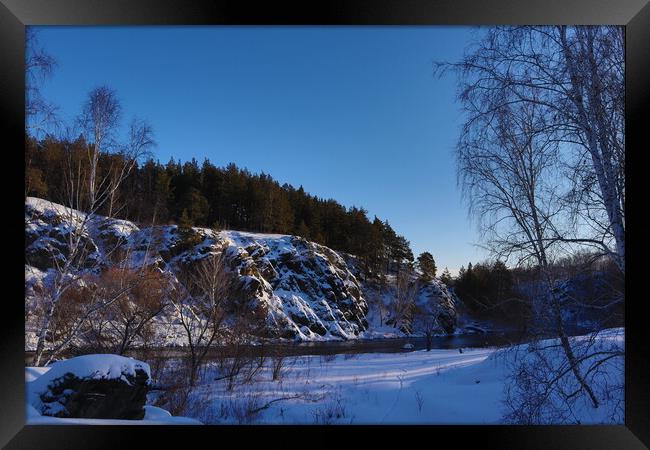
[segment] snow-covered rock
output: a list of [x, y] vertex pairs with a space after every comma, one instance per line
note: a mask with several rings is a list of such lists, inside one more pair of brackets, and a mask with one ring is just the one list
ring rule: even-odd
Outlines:
[[[46, 376], [38, 383], [33, 382], [44, 376], [56, 366], [60, 372], [63, 362], [50, 366], [44, 367], [25, 367], [25, 378], [27, 389], [26, 420], [28, 425], [202, 425], [200, 421], [187, 417], [173, 416], [166, 410], [150, 405], [143, 405], [144, 415], [142, 420], [63, 417], [55, 417], [41, 414], [40, 410], [42, 402], [33, 395], [44, 385], [48, 384], [46, 380], [51, 381], [53, 375]], [[82, 360], [75, 358], [76, 362], [69, 362], [65, 365], [71, 365], [81, 373], [92, 374], [88, 369], [94, 367], [99, 368], [99, 373], [110, 376], [114, 372], [131, 369], [136, 370], [149, 368], [145, 364], [135, 360], [127, 361], [125, 365], [121, 357], [113, 358], [117, 355], [88, 355]], [[38, 409], [33, 404], [38, 405]]]
[[[35, 310], [36, 289], [50, 278], [57, 264], [69, 257], [68, 243], [71, 236], [80, 236], [84, 250], [77, 257], [84, 261], [83, 267], [100, 269], [124, 260], [133, 267], [144, 265], [157, 268], [178, 282], [182, 272], [195, 263], [211, 255], [221, 254], [223, 262], [235, 276], [238, 301], [246, 303], [249, 309], [264, 316], [265, 326], [258, 330], [261, 337], [271, 337], [295, 340], [333, 340], [357, 338], [369, 328], [367, 294], [368, 288], [361, 284], [353, 256], [344, 254], [297, 236], [252, 233], [229, 230], [216, 231], [197, 227], [182, 231], [175, 225], [139, 227], [132, 222], [99, 216], [88, 218], [85, 214], [45, 200], [29, 197], [26, 201], [25, 219], [26, 237], [26, 304], [29, 311]], [[421, 286], [418, 301], [439, 312], [442, 332], [452, 330], [455, 322], [453, 301], [443, 284], [436, 279]], [[174, 312], [170, 311], [155, 320], [160, 345], [183, 345], [183, 332], [175, 324]], [[27, 334], [32, 333], [28, 320]]]
[[53, 363], [50, 368], [32, 381], [27, 382], [28, 403], [42, 415], [66, 418], [125, 419], [142, 419], [145, 415], [146, 396], [151, 382], [149, 365], [137, 360], [116, 355], [103, 354], [81, 356]]
[[384, 286], [374, 280], [361, 282], [361, 288], [368, 301], [368, 313], [366, 317], [369, 324], [368, 329], [362, 334], [362, 338], [385, 338], [402, 337], [410, 335], [423, 335], [426, 331], [423, 326], [427, 321], [422, 319], [422, 314], [431, 319], [433, 327], [428, 330], [438, 335], [450, 334], [454, 332], [458, 321], [458, 317], [456, 309], [457, 299], [443, 282], [435, 278], [427, 281], [418, 278], [418, 274], [414, 273], [412, 281], [416, 287], [414, 295], [414, 301], [419, 318], [413, 315], [404, 318], [400, 323], [396, 323], [394, 302], [397, 295], [397, 283], [394, 275], [389, 275]]
[[[29, 197], [26, 202], [25, 209], [25, 254], [27, 263], [42, 270], [63, 265], [70, 257], [78, 267], [80, 265], [89, 267], [97, 263], [100, 255], [86, 225], [86, 215], [72, 209], [45, 200]], [[78, 240], [79, 251], [71, 255], [69, 242]]]

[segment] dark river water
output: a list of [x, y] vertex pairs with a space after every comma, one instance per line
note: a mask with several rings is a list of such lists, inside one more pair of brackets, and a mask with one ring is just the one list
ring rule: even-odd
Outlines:
[[[368, 353], [392, 353], [405, 352], [426, 349], [426, 337], [409, 337], [407, 338], [384, 338], [341, 341], [309, 342], [267, 343], [260, 345], [248, 345], [237, 348], [224, 348], [212, 350], [208, 353], [207, 359], [218, 354], [239, 352], [246, 355], [257, 356], [262, 354], [284, 356], [319, 355], [353, 354]], [[498, 333], [484, 333], [444, 336], [436, 336], [432, 338], [432, 349], [448, 349], [492, 347], [497, 347], [511, 345], [522, 342], [521, 333], [511, 332], [500, 332]], [[130, 356], [144, 359], [153, 357], [172, 358], [181, 356], [188, 350], [181, 348], [164, 348], [146, 352], [141, 350], [130, 351]]]
[[[236, 353], [256, 356], [262, 354], [269, 354], [285, 356], [314, 355], [354, 354], [363, 353], [390, 353], [405, 352], [426, 349], [426, 337], [406, 337], [404, 338], [388, 338], [362, 339], [343, 341], [266, 343], [262, 345], [249, 345], [237, 347], [228, 347], [211, 350], [208, 356], [220, 354], [232, 354]], [[524, 341], [521, 332], [505, 331], [499, 332], [437, 336], [432, 337], [432, 349], [447, 349], [497, 347], [517, 344]], [[145, 350], [137, 349], [129, 351], [128, 356], [144, 359], [159, 358], [173, 358], [183, 356], [188, 349], [171, 347]], [[25, 364], [31, 363], [32, 352], [25, 352]]]

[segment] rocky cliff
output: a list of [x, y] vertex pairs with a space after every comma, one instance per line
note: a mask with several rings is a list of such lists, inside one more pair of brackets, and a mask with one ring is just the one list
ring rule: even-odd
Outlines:
[[[67, 260], [75, 259], [70, 266], [80, 270], [101, 270], [121, 261], [135, 267], [146, 265], [173, 276], [210, 255], [221, 255], [221, 259], [236, 276], [238, 292], [252, 307], [264, 312], [266, 328], [260, 334], [297, 340], [351, 339], [368, 335], [368, 306], [365, 289], [349, 255], [343, 255], [327, 247], [291, 235], [259, 234], [228, 230], [218, 231], [202, 228], [181, 230], [175, 225], [140, 227], [132, 222], [97, 216], [89, 220], [83, 213], [38, 198], [27, 198], [25, 211], [26, 309], [35, 309], [34, 287], [47, 281], [54, 271], [64, 267]], [[446, 331], [454, 330], [453, 303], [439, 282], [424, 285], [417, 299], [443, 312], [440, 321]], [[167, 343], [176, 342], [180, 334], [172, 331], [174, 316], [156, 319], [161, 328], [160, 335]], [[71, 254], [70, 248], [77, 238], [80, 250]]]

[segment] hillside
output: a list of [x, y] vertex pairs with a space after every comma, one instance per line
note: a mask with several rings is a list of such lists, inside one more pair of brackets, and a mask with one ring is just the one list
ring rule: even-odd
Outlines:
[[[372, 282], [362, 282], [366, 277], [354, 264], [354, 257], [293, 235], [248, 233], [232, 230], [215, 231], [196, 227], [184, 231], [175, 225], [140, 227], [131, 222], [98, 216], [86, 221], [84, 213], [41, 199], [28, 197], [26, 201], [25, 224], [27, 347], [33, 347], [35, 326], [38, 322], [42, 299], [36, 294], [54, 278], [57, 268], [63, 267], [69, 258], [71, 237], [78, 235], [85, 251], [73, 255], [78, 259], [72, 266], [79, 270], [103, 271], [118, 264], [125, 264], [135, 268], [146, 266], [162, 272], [176, 283], [182, 283], [182, 274], [194, 264], [211, 256], [221, 255], [221, 260], [237, 278], [233, 288], [249, 310], [263, 315], [264, 327], [258, 330], [259, 336], [303, 341], [353, 339], [361, 337], [375, 337], [406, 332], [417, 332], [417, 328], [406, 330], [391, 322], [389, 316], [377, 322], [377, 315], [392, 314], [395, 288], [395, 277], [389, 277], [388, 284], [382, 292], [381, 313], [377, 302], [369, 304], [368, 297], [376, 297], [376, 288]], [[416, 302], [435, 313], [440, 322], [439, 332], [453, 332], [456, 322], [453, 299], [442, 282], [435, 280], [419, 285]], [[160, 345], [183, 345], [183, 335], [173, 310], [169, 308], [154, 319], [156, 335], [155, 342]]]

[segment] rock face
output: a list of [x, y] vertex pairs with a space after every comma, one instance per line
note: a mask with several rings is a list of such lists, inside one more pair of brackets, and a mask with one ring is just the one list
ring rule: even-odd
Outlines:
[[410, 285], [414, 286], [408, 297], [412, 296], [413, 306], [400, 313], [399, 309], [395, 300], [398, 295], [395, 275], [388, 276], [385, 285], [374, 279], [363, 281], [362, 290], [367, 297], [369, 307], [367, 317], [369, 324], [368, 331], [363, 334], [364, 338], [385, 337], [398, 337], [408, 335], [423, 335], [427, 333], [440, 334], [450, 334], [455, 331], [458, 321], [458, 315], [456, 309], [457, 299], [444, 283], [435, 278], [427, 281], [420, 279], [418, 273], [413, 273], [410, 278]]
[[292, 236], [277, 236], [269, 238], [262, 235], [228, 232], [225, 236], [230, 246], [235, 245], [237, 257], [241, 267], [245, 267], [255, 281], [252, 286], [257, 286], [256, 296], [266, 303], [276, 325], [283, 330], [284, 337], [305, 339], [324, 338], [353, 338], [368, 327], [366, 320], [367, 306], [356, 277], [350, 272], [344, 260], [335, 252], [328, 248], [301, 238]]
[[228, 231], [215, 232], [209, 229], [197, 228], [182, 232], [175, 226], [162, 226], [143, 230], [133, 235], [134, 249], [152, 248], [160, 255], [167, 270], [177, 273], [209, 256], [221, 254], [224, 262], [237, 277], [237, 297], [266, 313], [266, 328], [263, 335], [301, 340], [344, 339], [354, 338], [368, 326], [365, 317], [367, 306], [358, 282], [349, 270], [343, 258], [331, 249], [295, 236], [251, 233]]
[[[416, 305], [423, 311], [435, 317], [438, 327], [446, 333], [450, 334], [454, 331], [457, 321], [457, 317], [454, 298], [445, 285], [438, 280], [434, 279], [422, 284], [416, 300]], [[417, 321], [413, 331], [422, 331], [417, 329]]]
[[30, 403], [43, 415], [64, 418], [129, 419], [136, 420], [144, 418], [146, 397], [150, 384], [150, 370], [147, 364], [136, 360], [115, 355], [86, 355], [55, 363], [48, 372], [26, 385]]
[[[251, 310], [264, 316], [264, 326], [259, 329], [260, 336], [300, 340], [353, 339], [369, 328], [365, 287], [360, 284], [353, 257], [296, 236], [252, 233], [227, 230], [217, 232], [202, 228], [180, 229], [175, 225], [138, 228], [133, 222], [96, 216], [90, 220], [82, 213], [38, 198], [27, 198], [25, 212], [26, 228], [26, 297], [39, 282], [46, 282], [49, 273], [70, 255], [69, 247], [70, 237], [79, 236], [83, 250], [73, 256], [83, 262], [80, 266], [100, 270], [119, 261], [134, 267], [148, 266], [156, 268], [180, 284], [181, 274], [195, 263], [213, 255], [221, 255], [221, 260], [236, 277], [232, 293]], [[437, 307], [441, 306], [441, 322], [447, 330], [455, 324], [450, 297], [438, 281], [422, 290], [421, 296]], [[169, 311], [165, 317], [155, 319], [160, 333], [160, 345], [183, 344], [182, 332], [174, 331], [174, 311]], [[27, 305], [34, 303], [27, 297]]]
[[29, 274], [36, 273], [45, 280], [45, 272], [59, 266], [69, 256], [68, 243], [71, 236], [79, 236], [83, 250], [77, 258], [85, 258], [83, 266], [99, 270], [118, 261], [125, 261], [133, 267], [154, 266], [174, 278], [193, 264], [212, 255], [222, 255], [222, 260], [236, 277], [236, 296], [252, 308], [265, 315], [265, 328], [260, 330], [260, 335], [299, 340], [353, 339], [368, 326], [365, 318], [367, 306], [356, 277], [349, 270], [344, 259], [336, 252], [326, 247], [295, 236], [222, 231], [218, 232], [202, 228], [181, 230], [175, 225], [140, 228], [131, 222], [96, 216], [89, 221], [84, 214], [41, 199], [28, 198], [26, 206], [26, 287], [30, 288], [39, 281]]
[[[42, 270], [62, 265], [67, 259], [72, 258], [73, 264], [89, 267], [97, 263], [100, 257], [99, 251], [86, 229], [76, 236], [75, 231], [79, 229], [83, 222], [85, 215], [64, 207], [38, 199], [28, 199], [25, 209], [25, 251], [27, 264]], [[74, 239], [79, 239], [79, 251], [71, 255], [69, 242]]]

